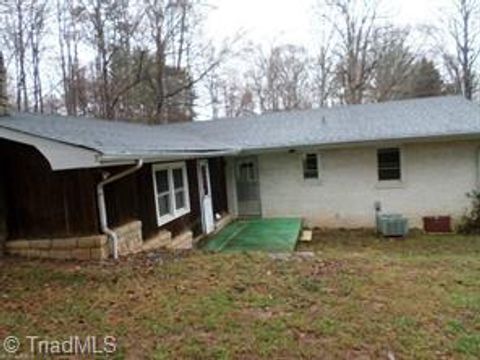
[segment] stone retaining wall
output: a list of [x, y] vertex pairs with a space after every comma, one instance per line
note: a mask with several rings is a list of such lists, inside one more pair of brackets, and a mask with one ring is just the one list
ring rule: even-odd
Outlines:
[[167, 249], [174, 250], [188, 250], [193, 248], [193, 235], [192, 231], [186, 231], [172, 239], [171, 243], [167, 246]]
[[142, 251], [151, 251], [163, 248], [167, 248], [171, 243], [172, 241], [172, 237], [171, 232], [170, 232], [166, 230], [160, 230], [156, 235], [148, 239], [143, 242]]
[[[31, 258], [37, 258], [71, 260], [101, 260], [109, 258], [111, 253], [110, 244], [106, 235], [101, 234], [85, 237], [58, 239], [18, 240], [6, 241], [6, 251], [8, 254]], [[177, 249], [191, 249], [193, 244], [193, 235], [191, 231], [187, 231], [173, 238], [170, 232], [166, 230], [160, 229], [157, 235], [143, 242], [141, 221], [133, 221], [114, 229], [118, 236], [118, 251], [120, 256], [124, 256], [143, 251], [151, 251], [163, 248], [172, 250]]]
[[[13, 255], [31, 258], [37, 258], [71, 260], [101, 260], [109, 258], [111, 252], [110, 248], [111, 246], [106, 235], [101, 234], [85, 237], [58, 239], [20, 240], [6, 241], [6, 252]], [[141, 221], [134, 221], [114, 229], [118, 236], [118, 247], [119, 255], [123, 256], [141, 251], [143, 243], [141, 225]]]
[[117, 233], [118, 239], [118, 253], [120, 256], [124, 256], [142, 251], [143, 240], [142, 233], [142, 221], [133, 221], [131, 222], [116, 228], [113, 230]]
[[61, 239], [22, 240], [6, 241], [6, 252], [12, 255], [21, 256], [31, 258], [43, 258], [69, 260], [100, 260], [108, 258], [110, 252], [107, 237], [106, 235], [93, 235], [95, 236]]

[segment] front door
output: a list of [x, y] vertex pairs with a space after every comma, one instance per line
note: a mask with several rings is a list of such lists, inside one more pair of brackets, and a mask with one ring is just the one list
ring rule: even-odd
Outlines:
[[214, 231], [215, 227], [213, 207], [211, 188], [209, 168], [207, 160], [198, 160], [198, 179], [200, 200], [202, 223], [202, 228], [204, 233], [208, 234]]
[[256, 157], [249, 157], [247, 158], [241, 158], [236, 161], [236, 186], [237, 192], [238, 214], [240, 216], [261, 216], [261, 210], [260, 193], [258, 169], [258, 162]]

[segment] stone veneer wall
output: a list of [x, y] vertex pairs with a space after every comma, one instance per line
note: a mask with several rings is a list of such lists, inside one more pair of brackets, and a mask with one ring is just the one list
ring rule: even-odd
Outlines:
[[[13, 255], [31, 258], [37, 258], [71, 260], [101, 260], [109, 258], [111, 253], [110, 246], [107, 236], [102, 234], [86, 237], [58, 239], [22, 240], [7, 241], [6, 246], [7, 253]], [[141, 221], [133, 221], [114, 229], [118, 236], [118, 249], [120, 257], [144, 251], [151, 251], [163, 248], [171, 250], [178, 249], [191, 249], [193, 244], [193, 235], [191, 231], [187, 231], [179, 235], [172, 239], [171, 232], [164, 230], [160, 230], [156, 236], [143, 242], [142, 231], [142, 225]]]

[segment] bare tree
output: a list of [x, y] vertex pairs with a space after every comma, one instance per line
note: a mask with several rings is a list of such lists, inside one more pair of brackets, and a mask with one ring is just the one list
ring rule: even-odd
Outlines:
[[335, 34], [337, 39], [335, 51], [338, 60], [337, 67], [337, 79], [342, 89], [342, 101], [348, 104], [355, 104], [364, 102], [365, 95], [373, 75], [377, 62], [377, 50], [374, 45], [381, 32], [378, 13], [379, 1], [375, 0], [369, 0], [360, 2], [353, 0], [325, 0], [332, 12], [329, 19], [335, 30]]
[[31, 0], [28, 11], [29, 11], [29, 29], [28, 36], [31, 52], [31, 58], [33, 78], [33, 98], [34, 102], [33, 107], [34, 112], [44, 112], [44, 108], [41, 75], [41, 54], [43, 50], [42, 44], [46, 33], [46, 24], [49, 14], [48, 0]]
[[[59, 53], [62, 76], [63, 93], [65, 109], [68, 115], [77, 115], [80, 104], [80, 89], [79, 78], [80, 70], [79, 59], [80, 29], [82, 12], [82, 8], [77, 0], [57, 0], [56, 7], [58, 35]], [[86, 114], [85, 106], [83, 106], [83, 115]]]
[[444, 58], [448, 69], [454, 80], [459, 91], [461, 91], [466, 98], [472, 100], [474, 92], [477, 85], [476, 72], [476, 67], [479, 62], [480, 50], [480, 0], [453, 0], [455, 7], [454, 12], [449, 15], [449, 34], [455, 44], [456, 51], [452, 54], [444, 50]]
[[[212, 119], [216, 119], [220, 117], [220, 108], [222, 100], [221, 97], [221, 93], [223, 82], [222, 76], [220, 73], [220, 67], [217, 67], [208, 73], [205, 77], [203, 82], [206, 92], [208, 96], [208, 104], [210, 107]], [[206, 54], [209, 60], [212, 61], [217, 57], [216, 50], [213, 46], [207, 54]]]
[[312, 70], [313, 89], [315, 94], [315, 104], [321, 107], [329, 106], [336, 90], [335, 77], [335, 60], [333, 51], [335, 45], [334, 41], [335, 33], [335, 28], [329, 20], [328, 12], [328, 8], [323, 1], [318, 1], [314, 10], [314, 18], [316, 26], [315, 38], [318, 49], [314, 56]]
[[319, 106], [322, 107], [328, 106], [329, 101], [333, 96], [336, 90], [335, 81], [335, 63], [332, 52], [333, 46], [333, 34], [331, 31], [328, 36], [323, 38], [317, 55], [314, 59], [312, 70], [313, 89], [316, 95], [315, 103]]
[[[85, 27], [89, 34], [88, 39], [95, 49], [95, 82], [91, 85], [95, 87], [93, 99], [95, 100], [94, 113], [109, 120], [117, 116], [116, 110], [122, 99], [131, 89], [141, 82], [143, 71], [143, 55], [141, 56], [136, 69], [131, 69], [129, 61], [131, 57], [130, 38], [134, 36], [142, 18], [142, 13], [131, 11], [135, 8], [131, 6], [129, 1], [103, 0], [83, 0], [81, 4]], [[136, 74], [132, 78], [132, 71]]]
[[147, 20], [147, 31], [151, 36], [153, 44], [154, 64], [148, 77], [151, 79], [150, 85], [155, 94], [155, 122], [164, 123], [175, 121], [171, 114], [171, 108], [179, 107], [185, 110], [192, 106], [192, 93], [195, 86], [202, 81], [224, 61], [227, 56], [232, 54], [232, 49], [241, 37], [240, 33], [232, 39], [226, 41], [212, 54], [212, 43], [201, 41], [200, 36], [205, 15], [202, 11], [205, 7], [200, 0], [144, 0]]
[[22, 110], [21, 104], [23, 95], [23, 111], [29, 111], [27, 85], [26, 66], [26, 62], [27, 40], [25, 35], [26, 29], [26, 23], [25, 19], [26, 9], [26, 0], [14, 0], [14, 12], [16, 16], [15, 30], [16, 34], [15, 39], [15, 50], [17, 61], [17, 69], [18, 73], [17, 80], [17, 106], [18, 110]]
[[28, 4], [27, 0], [11, 0], [11, 1], [0, 3], [3, 20], [3, 26], [4, 40], [15, 61], [16, 93], [16, 106], [18, 111], [29, 111], [27, 79], [27, 62], [28, 32], [29, 29], [27, 15], [28, 17]]
[[274, 46], [266, 53], [260, 46], [254, 47], [251, 51], [253, 61], [250, 68], [246, 74], [249, 84], [257, 100], [261, 112], [275, 111], [307, 108], [311, 107], [312, 102], [310, 88], [311, 90], [310, 77], [310, 59], [306, 51], [303, 47], [287, 44], [288, 45]]
[[286, 45], [273, 51], [272, 65], [277, 68], [276, 71], [279, 77], [280, 87], [280, 98], [282, 107], [287, 110], [307, 108], [311, 107], [311, 100], [308, 94], [310, 86], [309, 77], [309, 72], [310, 60], [306, 50], [302, 47], [291, 45]]
[[315, 60], [313, 71], [313, 79], [315, 92], [317, 96], [316, 102], [320, 107], [324, 107], [328, 105], [328, 100], [332, 97], [335, 90], [334, 79], [334, 63], [330, 51], [330, 44], [326, 44], [321, 46], [319, 53]]

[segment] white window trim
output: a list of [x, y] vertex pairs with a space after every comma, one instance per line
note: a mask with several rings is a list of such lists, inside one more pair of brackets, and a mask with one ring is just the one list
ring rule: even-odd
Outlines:
[[[154, 164], [152, 167], [152, 174], [154, 190], [156, 215], [157, 219], [157, 225], [160, 227], [170, 222], [187, 214], [191, 211], [189, 190], [189, 186], [186, 162], [175, 162], [177, 163], [159, 164]], [[156, 176], [156, 172], [166, 170], [168, 171], [169, 194], [171, 201], [170, 205], [171, 209], [171, 213], [166, 215], [160, 216], [158, 200], [159, 195], [158, 190]], [[180, 209], [176, 209], [175, 198], [175, 191], [173, 183], [173, 169], [182, 169], [184, 183], [185, 201], [185, 207]]]
[[[306, 152], [302, 153], [300, 157], [301, 175], [303, 182], [309, 184], [317, 185], [321, 185], [323, 181], [323, 160], [322, 162], [323, 155], [321, 152], [315, 151], [309, 151], [311, 152]], [[317, 161], [318, 177], [316, 178], [305, 178], [304, 170], [304, 161], [306, 157], [309, 154], [315, 154], [317, 157]]]

